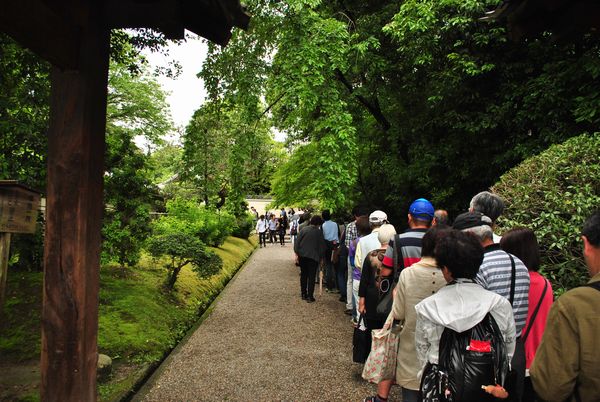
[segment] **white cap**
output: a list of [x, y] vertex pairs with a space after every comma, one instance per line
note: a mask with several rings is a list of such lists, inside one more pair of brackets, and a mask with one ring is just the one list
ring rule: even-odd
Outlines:
[[386, 213], [380, 210], [376, 210], [369, 215], [369, 222], [375, 224], [383, 224], [387, 219], [387, 217]]

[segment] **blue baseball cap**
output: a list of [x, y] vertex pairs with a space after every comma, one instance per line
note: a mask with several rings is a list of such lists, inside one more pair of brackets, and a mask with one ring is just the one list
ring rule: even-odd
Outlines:
[[432, 220], [434, 216], [434, 208], [432, 204], [427, 200], [423, 198], [419, 198], [412, 202], [409, 208], [409, 214], [421, 219]]

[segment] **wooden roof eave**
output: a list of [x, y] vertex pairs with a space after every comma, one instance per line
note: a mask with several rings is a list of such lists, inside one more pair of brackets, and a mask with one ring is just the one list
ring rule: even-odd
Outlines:
[[161, 31], [170, 39], [183, 39], [185, 28], [194, 33], [222, 46], [226, 45], [231, 37], [231, 28], [236, 27], [247, 29], [250, 18], [238, 0], [205, 0], [201, 1], [185, 0], [176, 1], [172, 0], [159, 0], [144, 2], [133, 0], [107, 0], [105, 6], [104, 17], [109, 27], [114, 28], [151, 28]]

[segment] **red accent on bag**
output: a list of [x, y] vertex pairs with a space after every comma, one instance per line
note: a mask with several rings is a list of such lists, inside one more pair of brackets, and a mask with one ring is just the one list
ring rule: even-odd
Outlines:
[[469, 345], [466, 349], [475, 352], [483, 352], [481, 353], [487, 352], [491, 352], [491, 342], [489, 341], [485, 341], [475, 340], [471, 339]]

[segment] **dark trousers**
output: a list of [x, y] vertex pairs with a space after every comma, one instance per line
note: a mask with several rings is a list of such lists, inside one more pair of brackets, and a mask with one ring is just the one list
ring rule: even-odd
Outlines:
[[270, 243], [276, 243], [277, 241], [277, 234], [276, 230], [269, 230], [270, 236]]
[[265, 231], [263, 232], [259, 232], [259, 243], [260, 245], [264, 245], [266, 248], [266, 236], [267, 232]]
[[338, 288], [343, 299], [346, 299], [347, 287], [347, 276], [348, 268], [347, 270], [348, 259], [347, 255], [340, 254], [336, 267], [336, 272], [337, 282]]
[[524, 344], [520, 336], [516, 342], [514, 354], [511, 363], [512, 375], [509, 393], [509, 401], [514, 402], [521, 402], [523, 397], [524, 389], [526, 362]]
[[309, 297], [313, 297], [314, 293], [315, 283], [315, 279], [318, 266], [318, 262], [306, 257], [300, 257], [299, 260], [301, 273], [300, 278], [301, 294]]
[[336, 282], [336, 276], [334, 266], [331, 260], [333, 249], [333, 242], [329, 241], [326, 241], [327, 245], [325, 255], [325, 273], [324, 271], [325, 278], [325, 282], [327, 289], [331, 290], [336, 288], [335, 280]]
[[285, 244], [285, 228], [284, 230], [280, 230], [279, 233], [280, 240], [280, 244], [283, 245]]

